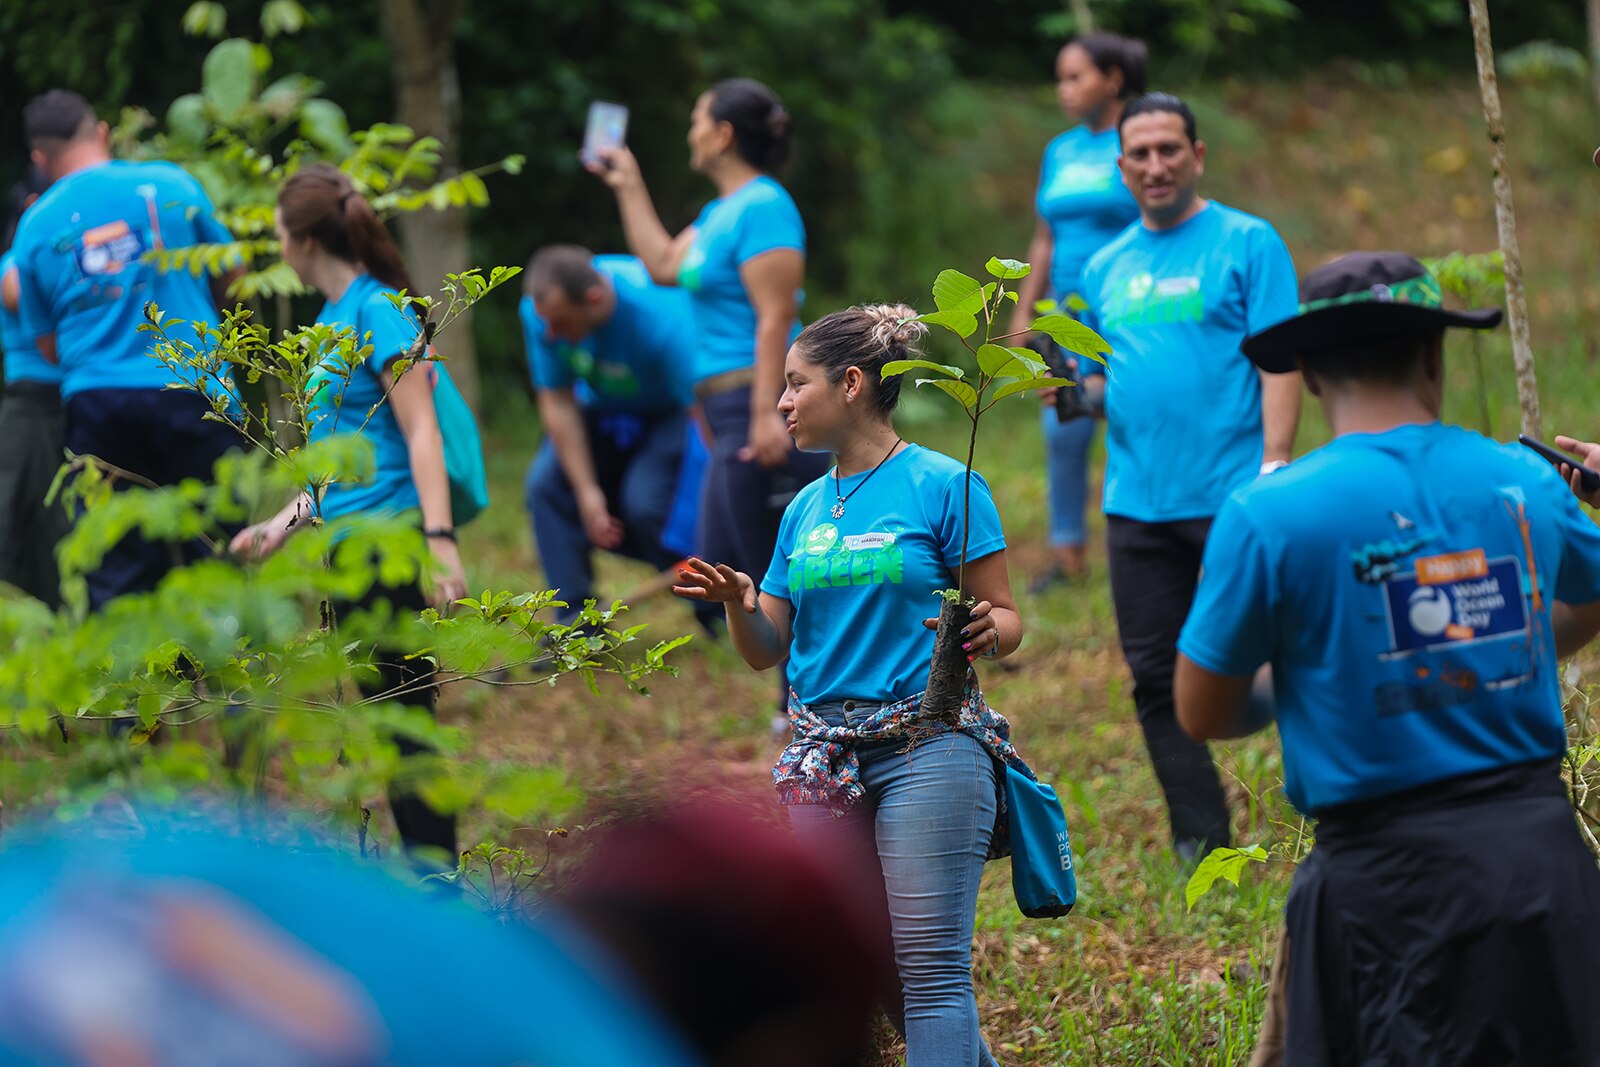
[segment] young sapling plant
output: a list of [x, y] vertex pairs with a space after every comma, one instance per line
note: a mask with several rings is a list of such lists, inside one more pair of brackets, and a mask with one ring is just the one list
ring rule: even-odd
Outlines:
[[963, 651], [960, 632], [968, 620], [973, 601], [966, 586], [973, 467], [981, 419], [1001, 399], [1042, 389], [1075, 387], [1075, 383], [1053, 375], [1033, 349], [1009, 344], [1034, 333], [1046, 335], [1068, 352], [1104, 364], [1111, 347], [1097, 333], [1065, 313], [1051, 312], [1035, 318], [1027, 330], [995, 334], [1006, 303], [1019, 300], [1016, 289], [1007, 285], [1028, 276], [1032, 266], [1021, 261], [990, 257], [985, 268], [993, 280], [984, 283], [951, 268], [940, 272], [931, 288], [936, 310], [915, 319], [951, 332], [976, 362], [976, 373], [928, 359], [897, 360], [883, 366], [882, 378], [922, 371], [930, 376], [915, 378], [918, 387], [931, 385], [959, 403], [969, 423], [962, 506], [962, 543], [955, 589], [943, 591], [934, 652], [922, 708], [924, 715], [952, 722], [958, 714], [970, 666]]

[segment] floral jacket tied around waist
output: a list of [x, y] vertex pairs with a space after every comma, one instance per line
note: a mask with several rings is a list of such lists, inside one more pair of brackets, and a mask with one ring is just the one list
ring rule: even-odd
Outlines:
[[[825, 805], [838, 815], [865, 800], [856, 746], [866, 743], [905, 739], [908, 757], [916, 746], [955, 731], [972, 736], [997, 762], [1012, 767], [1031, 780], [1038, 780], [1009, 740], [1010, 722], [987, 705], [974, 674], [970, 672], [954, 730], [928, 721], [920, 713], [922, 693], [885, 706], [855, 727], [834, 727], [805, 707], [791, 690], [787, 711], [796, 737], [781, 753], [772, 773], [781, 804]], [[997, 817], [987, 857], [991, 860], [1009, 856], [1011, 849], [1004, 770], [996, 775]]]

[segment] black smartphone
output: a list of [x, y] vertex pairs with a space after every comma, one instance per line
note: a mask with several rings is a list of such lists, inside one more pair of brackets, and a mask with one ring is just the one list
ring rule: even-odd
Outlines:
[[1517, 441], [1538, 453], [1555, 465], [1567, 464], [1579, 472], [1581, 489], [1587, 493], [1592, 493], [1600, 488], [1600, 473], [1579, 463], [1576, 458], [1525, 434], [1519, 434]]

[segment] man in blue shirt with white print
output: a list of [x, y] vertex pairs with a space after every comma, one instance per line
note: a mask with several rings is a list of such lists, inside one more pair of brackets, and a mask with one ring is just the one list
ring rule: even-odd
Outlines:
[[1206, 747], [1185, 736], [1173, 718], [1172, 681], [1178, 631], [1190, 606], [1210, 523], [1230, 491], [1289, 459], [1299, 412], [1299, 380], [1260, 375], [1239, 350], [1244, 337], [1292, 315], [1296, 305], [1294, 266], [1284, 242], [1267, 222], [1197, 195], [1207, 153], [1187, 104], [1171, 94], [1149, 92], [1126, 105], [1120, 123], [1122, 175], [1140, 208], [1141, 219], [1091, 257], [1083, 272], [1084, 321], [1106, 338], [1112, 350], [1105, 373], [1085, 376], [1085, 392], [1103, 401], [1107, 426], [1104, 506], [1110, 579], [1120, 641], [1134, 681], [1134, 700], [1148, 750], [1168, 807], [1175, 850], [1186, 863], [1230, 840], [1229, 812], [1217, 772]]
[[[163, 271], [148, 260], [151, 252], [232, 240], [198, 182], [173, 163], [114, 161], [109, 154], [109, 131], [80, 95], [54, 89], [31, 101], [23, 112], [33, 160], [54, 183], [24, 214], [12, 251], [18, 280], [20, 329], [46, 361], [60, 364], [66, 448], [78, 456], [93, 456], [149, 483], [172, 486], [188, 478], [209, 479], [216, 459], [242, 441], [234, 427], [203, 417], [213, 409], [207, 398], [192, 390], [168, 388], [182, 378], [155, 356], [150, 335], [140, 332], [148, 302], [157, 305], [174, 331], [192, 338], [187, 322], [219, 324], [218, 306], [230, 278], [200, 279], [186, 270]], [[110, 550], [88, 581], [89, 603], [97, 608], [118, 595], [154, 589], [173, 564], [174, 547], [130, 534]], [[198, 541], [182, 547], [180, 555], [191, 559], [207, 551]]]
[[1397, 253], [1348, 255], [1306, 276], [1299, 316], [1246, 340], [1245, 353], [1268, 374], [1299, 370], [1323, 408], [1335, 439], [1282, 470], [1234, 491], [1215, 520], [1193, 611], [1183, 628], [1176, 679], [1178, 720], [1197, 740], [1235, 736], [1265, 724], [1246, 713], [1252, 675], [1271, 664], [1288, 797], [1317, 823], [1315, 848], [1296, 873], [1287, 908], [1287, 1061], [1299, 1067], [1359, 1063], [1600, 1063], [1600, 925], [1600, 873], [1581, 839], [1559, 767], [1567, 742], [1557, 658], [1582, 648], [1600, 629], [1600, 535], [1554, 467], [1532, 451], [1442, 423], [1444, 327], [1493, 327], [1501, 312], [1443, 310], [1438, 284], [1414, 258]]
[[[520, 311], [529, 364], [546, 439], [527, 474], [525, 497], [546, 578], [568, 604], [563, 620], [572, 617], [593, 594], [591, 548], [605, 549], [665, 569], [687, 554], [662, 544], [680, 485], [688, 437], [696, 338], [687, 295], [680, 289], [657, 285], [635, 256], [595, 255], [575, 245], [552, 245], [539, 250], [529, 263]], [[688, 489], [698, 499], [698, 483]]]

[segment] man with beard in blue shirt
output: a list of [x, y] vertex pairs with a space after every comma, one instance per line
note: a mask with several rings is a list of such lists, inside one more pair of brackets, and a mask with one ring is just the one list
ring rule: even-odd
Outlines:
[[1120, 121], [1122, 175], [1140, 208], [1141, 219], [1096, 253], [1083, 270], [1084, 322], [1102, 334], [1112, 349], [1105, 372], [1084, 378], [1090, 400], [1103, 400], [1108, 431], [1104, 502], [1110, 579], [1120, 641], [1134, 681], [1134, 700], [1148, 750], [1169, 810], [1175, 851], [1186, 864], [1230, 840], [1229, 813], [1217, 771], [1205, 746], [1186, 737], [1173, 717], [1172, 682], [1178, 633], [1192, 601], [1208, 531], [1228, 492], [1283, 465], [1290, 455], [1299, 413], [1299, 380], [1294, 376], [1263, 376], [1239, 351], [1242, 339], [1295, 313], [1296, 277], [1287, 247], [1269, 223], [1197, 194], [1207, 153], [1187, 104], [1168, 93], [1148, 93], [1127, 104]]
[[1270, 663], [1288, 797], [1316, 823], [1316, 846], [1295, 872], [1278, 966], [1286, 977], [1287, 1062], [1302, 1067], [1381, 1063], [1586, 1064], [1600, 1062], [1600, 1017], [1591, 1009], [1600, 989], [1600, 872], [1581, 838], [1560, 769], [1567, 742], [1558, 659], [1586, 645], [1600, 629], [1600, 535], [1554, 467], [1532, 451], [1442, 423], [1444, 327], [1493, 327], [1501, 311], [1444, 311], [1437, 281], [1415, 260], [1398, 252], [1345, 255], [1306, 276], [1299, 316], [1245, 340], [1245, 353], [1267, 374], [1301, 370], [1335, 437], [1285, 469], [1234, 491], [1215, 520], [1193, 611], [1183, 628], [1175, 683], [1179, 721], [1198, 740], [1237, 736], [1266, 724], [1248, 695], [1257, 669]]

